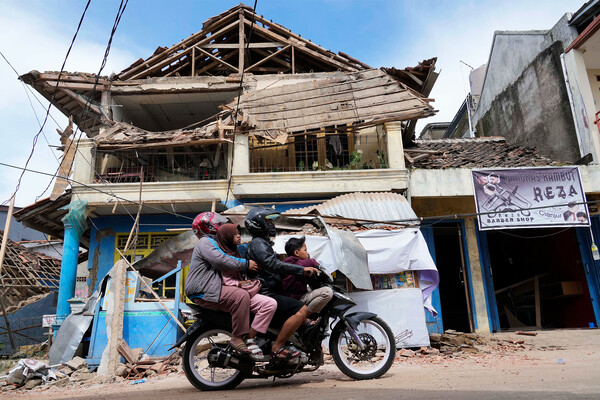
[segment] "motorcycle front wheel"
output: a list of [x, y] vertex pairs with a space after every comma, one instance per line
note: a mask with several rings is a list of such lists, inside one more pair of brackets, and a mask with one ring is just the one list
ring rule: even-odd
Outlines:
[[331, 335], [329, 345], [331, 354], [338, 368], [346, 375], [357, 380], [362, 380], [378, 378], [387, 372], [394, 362], [396, 350], [394, 336], [388, 325], [378, 317], [371, 317], [361, 321], [356, 328], [355, 333], [363, 344], [363, 349], [353, 335], [341, 320], [336, 326]]
[[187, 378], [196, 388], [204, 391], [227, 390], [237, 387], [244, 379], [244, 375], [238, 370], [230, 368], [220, 368], [210, 364], [208, 356], [211, 350], [226, 348], [231, 338], [231, 332], [224, 329], [212, 329], [210, 330], [200, 331], [186, 342], [183, 354], [182, 365]]

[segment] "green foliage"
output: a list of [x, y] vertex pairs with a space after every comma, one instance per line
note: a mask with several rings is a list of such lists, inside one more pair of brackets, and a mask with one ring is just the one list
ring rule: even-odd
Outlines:
[[353, 169], [358, 169], [361, 167], [360, 166], [362, 155], [361, 153], [357, 151], [353, 151], [350, 155], [350, 168]]

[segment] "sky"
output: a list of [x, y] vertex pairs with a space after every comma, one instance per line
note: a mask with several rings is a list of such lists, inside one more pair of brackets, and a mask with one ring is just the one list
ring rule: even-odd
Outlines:
[[[529, 30], [550, 29], [565, 13], [578, 11], [584, 0], [493, 1], [456, 0], [257, 0], [257, 13], [334, 52], [342, 51], [374, 67], [413, 67], [423, 60], [438, 56], [437, 69], [440, 75], [430, 95], [438, 112], [435, 116], [419, 121], [417, 134], [426, 123], [452, 120], [468, 91], [468, 68], [461, 61], [475, 68], [487, 63], [494, 32], [500, 30]], [[84, 0], [2, 0], [0, 4], [0, 51], [20, 75], [32, 71], [59, 71], [86, 4]], [[200, 30], [204, 21], [238, 4], [240, 0], [186, 0], [166, 2], [162, 0], [129, 0], [113, 41], [107, 64], [101, 75], [117, 73], [138, 59], [150, 56], [158, 46], [170, 46]], [[0, 146], [0, 162], [23, 167], [34, 149], [28, 168], [52, 174], [56, 171], [62, 153], [54, 147], [60, 144], [56, 129], [64, 129], [68, 123], [66, 117], [53, 108], [35, 147], [33, 141], [45, 116], [48, 103], [34, 90], [35, 96], [17, 79], [17, 75], [4, 59], [0, 58], [0, 136], [3, 140]], [[118, 8], [121, 0], [92, 0], [66, 63], [65, 70], [98, 73]], [[26, 172], [23, 177], [14, 205], [24, 207], [50, 194], [52, 186], [44, 193], [52, 177]], [[20, 171], [0, 165], [0, 202], [6, 202], [15, 191]], [[254, 1], [247, 0], [246, 4], [253, 7]]]

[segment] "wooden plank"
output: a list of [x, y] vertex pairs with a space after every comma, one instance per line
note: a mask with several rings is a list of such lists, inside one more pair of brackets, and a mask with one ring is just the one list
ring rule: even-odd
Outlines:
[[321, 115], [320, 118], [310, 117], [303, 117], [294, 119], [293, 124], [288, 121], [282, 126], [271, 124], [263, 124], [259, 129], [280, 129], [286, 132], [298, 132], [304, 129], [315, 129], [334, 124], [338, 125], [350, 123], [361, 127], [377, 125], [385, 122], [409, 120], [426, 116], [432, 115], [432, 113], [428, 113], [423, 110], [417, 110], [410, 109], [398, 111], [390, 112], [373, 113], [362, 116], [352, 112], [348, 112], [344, 114], [327, 116], [326, 114]]
[[137, 149], [156, 148], [179, 147], [177, 146], [184, 147], [198, 145], [198, 146], [207, 145], [217, 144], [222, 143], [232, 143], [232, 140], [228, 139], [201, 139], [197, 140], [184, 141], [170, 142], [145, 143], [119, 144], [99, 144], [97, 148], [99, 150], [122, 150]]
[[[88, 77], [76, 75], [70, 75], [66, 73], [60, 74], [60, 82], [68, 82], [91, 83], [91, 84], [95, 83], [95, 77]], [[45, 81], [58, 81], [59, 73], [42, 73], [37, 76], [37, 79]], [[99, 79], [98, 84], [106, 85], [110, 84], [110, 81], [100, 78]]]
[[291, 45], [287, 45], [279, 50], [264, 58], [246, 69], [245, 72], [248, 72], [254, 68], [257, 67], [267, 61], [283, 52], [291, 47]]
[[238, 55], [238, 72], [244, 71], [245, 63], [245, 33], [244, 18], [244, 14], [243, 9], [240, 8], [239, 13], [239, 32]]
[[[316, 58], [328, 64], [332, 65], [345, 71], [357, 71], [357, 69], [348, 65], [346, 65], [338, 61], [329, 58], [319, 53], [304, 46], [301, 46], [296, 49], [299, 51], [311, 55]], [[274, 40], [289, 44], [294, 46], [294, 42], [279, 35], [273, 32], [255, 24], [253, 28], [254, 29], [262, 33], [266, 36], [271, 38]], [[245, 23], [250, 26], [250, 22], [246, 20]]]
[[[90, 91], [94, 89], [94, 83], [88, 83], [68, 82], [60, 81], [57, 88], [65, 88], [73, 90], [81, 90]], [[96, 90], [108, 89], [108, 84], [97, 83]], [[46, 81], [53, 89], [56, 85], [56, 81]]]
[[[275, 57], [271, 60], [289, 69], [291, 69], [291, 63], [288, 62], [278, 57]], [[260, 49], [255, 49], [254, 52], [264, 56], [266, 57], [270, 55], [271, 54], [264, 50]]]
[[347, 108], [355, 108], [365, 107], [399, 101], [415, 101], [422, 106], [427, 107], [425, 103], [419, 101], [407, 92], [386, 93], [385, 89], [377, 90], [365, 89], [365, 93], [362, 97], [354, 98], [353, 93], [360, 93], [360, 91], [353, 91], [349, 89], [341, 93], [295, 100], [289, 98], [288, 102], [278, 103], [271, 105], [259, 105], [250, 107], [243, 104], [240, 109], [253, 115], [257, 118], [261, 118], [261, 115], [268, 115], [289, 113], [295, 111], [301, 111], [307, 108], [320, 107], [325, 107], [325, 111], [330, 111]]
[[71, 98], [79, 105], [84, 109], [87, 107], [96, 113], [100, 115], [103, 115], [100, 109], [100, 108], [93, 104], [89, 101], [84, 100], [81, 96], [72, 91], [72, 90], [60, 87], [59, 91], [65, 94], [69, 97]]
[[[244, 48], [247, 46], [252, 49], [272, 48], [276, 48], [284, 46], [286, 44], [279, 42], [259, 42], [257, 43], [253, 43], [245, 44]], [[210, 44], [206, 44], [199, 47], [206, 49], [239, 49], [239, 44], [231, 43], [212, 43]]]
[[[250, 15], [257, 21], [270, 28], [269, 31], [279, 36], [282, 35], [288, 35], [293, 38], [299, 41], [304, 46], [312, 48], [316, 52], [321, 54], [323, 58], [327, 58], [332, 57], [339, 61], [348, 63], [344, 58], [304, 38], [281, 25], [273, 22], [269, 21], [262, 17], [252, 13], [251, 11], [245, 10]], [[348, 65], [344, 69], [353, 68], [353, 70], [358, 70], [352, 66]]]
[[221, 60], [226, 60], [234, 56], [238, 52], [233, 51], [221, 57], [219, 62], [213, 60], [213, 61], [203, 67], [200, 68], [197, 73], [198, 76], [209, 70], [219, 64]]
[[242, 99], [241, 103], [244, 107], [255, 106], [263, 107], [273, 105], [286, 105], [291, 101], [314, 99], [330, 96], [339, 93], [345, 92], [350, 94], [372, 88], [381, 87], [393, 88], [395, 92], [407, 92], [407, 90], [400, 86], [394, 86], [397, 84], [381, 80], [381, 76], [375, 76], [356, 81], [339, 77], [318, 81], [305, 82], [292, 85], [285, 85], [261, 91], [263, 95], [259, 97], [251, 94], [245, 95]]
[[408, 109], [429, 109], [427, 106], [417, 100], [411, 98], [398, 95], [388, 95], [382, 96], [387, 102], [375, 102], [370, 98], [347, 102], [348, 107], [343, 107], [344, 102], [329, 102], [325, 104], [313, 103], [309, 100], [300, 102], [304, 107], [295, 107], [289, 110], [265, 112], [264, 110], [257, 108], [250, 109], [242, 108], [242, 112], [251, 116], [251, 120], [264, 123], [286, 119], [290, 120], [300, 116], [305, 117], [317, 117], [321, 115], [335, 116], [337, 114], [341, 114], [351, 112], [358, 117], [367, 117], [372, 114], [387, 111], [391, 112], [400, 111], [404, 111]]
[[292, 46], [291, 53], [291, 62], [292, 74], [295, 74], [295, 53], [294, 46]]
[[195, 75], [195, 48], [196, 47], [192, 48], [192, 61], [191, 72], [191, 76], [194, 77]]
[[[126, 74], [126, 75], [119, 78], [123, 79], [138, 79], [146, 76], [168, 65], [185, 55], [190, 54], [192, 47], [188, 47], [178, 53], [173, 53], [166, 59], [143, 71], [137, 73], [133, 75]], [[213, 34], [213, 35], [201, 40], [197, 43], [194, 46], [198, 49], [200, 45], [206, 44], [233, 27], [238, 24], [238, 21], [236, 20]]]
[[224, 65], [228, 67], [234, 71], [239, 72], [237, 68], [223, 60], [221, 57], [221, 59], [210, 53], [206, 51], [201, 48], [197, 48], [198, 51], [208, 57], [218, 62], [217, 66], [219, 63]]

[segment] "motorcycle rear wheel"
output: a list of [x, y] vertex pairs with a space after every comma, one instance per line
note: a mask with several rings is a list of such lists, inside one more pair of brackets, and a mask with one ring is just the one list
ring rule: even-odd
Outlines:
[[355, 339], [343, 322], [338, 323], [331, 334], [329, 345], [331, 354], [338, 368], [346, 375], [357, 380], [362, 380], [379, 378], [387, 372], [394, 362], [396, 351], [394, 335], [388, 325], [378, 317], [371, 317], [361, 321], [355, 330], [365, 347], [360, 349]]
[[227, 390], [235, 388], [244, 380], [244, 376], [241, 371], [230, 368], [217, 368], [210, 365], [207, 357], [209, 352], [216, 348], [225, 348], [231, 338], [231, 332], [227, 330], [218, 328], [208, 330], [200, 331], [187, 341], [184, 349], [182, 363], [183, 369], [187, 378], [196, 388], [204, 391]]

